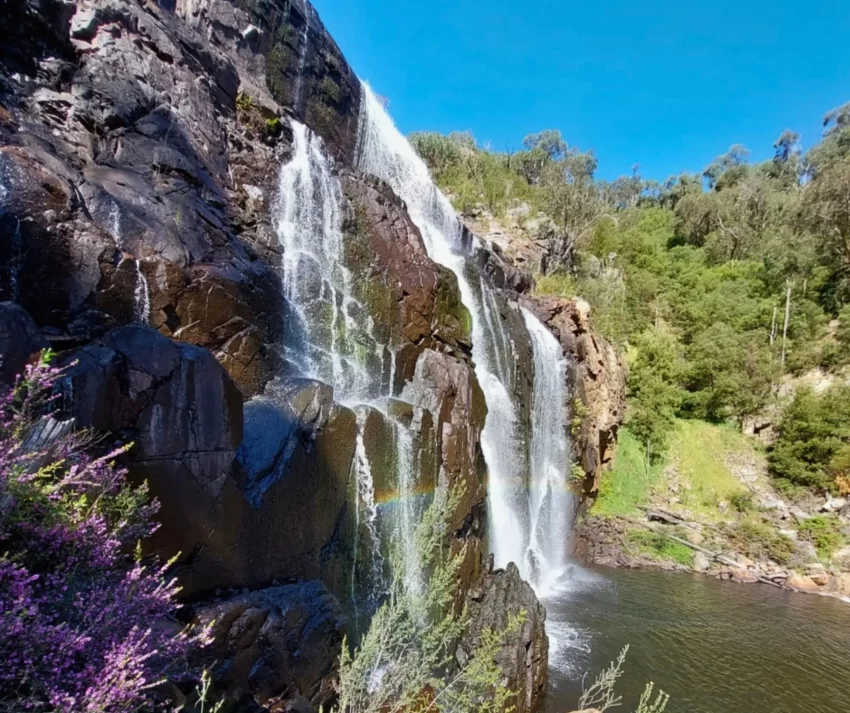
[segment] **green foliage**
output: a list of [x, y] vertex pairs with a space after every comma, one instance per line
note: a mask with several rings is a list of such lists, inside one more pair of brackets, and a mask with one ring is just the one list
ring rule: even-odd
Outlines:
[[466, 611], [459, 611], [455, 600], [456, 584], [465, 551], [450, 555], [447, 545], [448, 523], [462, 493], [457, 488], [450, 496], [440, 490], [416, 531], [416, 545], [422, 571], [427, 573], [427, 583], [418, 591], [405, 585], [401, 574], [404, 570], [397, 552], [393, 554], [395, 576], [388, 598], [375, 615], [359, 647], [352, 653], [345, 644], [340, 660], [338, 689], [340, 710], [349, 713], [369, 713], [392, 710], [426, 711], [431, 710], [451, 710], [459, 713], [498, 712], [505, 710], [514, 694], [501, 684], [502, 673], [495, 658], [506, 637], [516, 633], [523, 621], [522, 615], [511, 618], [504, 632], [484, 631], [468, 661], [458, 669], [455, 663], [455, 650], [470, 621]]
[[744, 514], [750, 512], [754, 507], [754, 494], [750, 491], [739, 491], [731, 495], [729, 499], [730, 505], [739, 513]]
[[675, 415], [682, 399], [682, 392], [678, 385], [680, 347], [674, 335], [665, 330], [647, 329], [634, 339], [636, 356], [630, 368], [629, 395], [631, 399], [628, 423], [631, 431], [642, 444], [652, 459], [662, 456], [675, 422]]
[[593, 505], [592, 514], [605, 516], [632, 515], [640, 513], [639, 506], [648, 502], [652, 486], [659, 481], [663, 467], [660, 462], [649, 463], [644, 448], [628, 427], [620, 429], [615, 463], [610, 471], [603, 472], [598, 495]]
[[788, 564], [794, 552], [794, 545], [792, 540], [777, 533], [774, 528], [762, 522], [752, 521], [743, 521], [736, 524], [726, 532], [730, 539], [745, 555], [755, 560], [770, 559], [782, 565]]
[[802, 538], [812, 543], [816, 548], [821, 559], [828, 560], [831, 554], [842, 546], [845, 541], [841, 532], [841, 523], [835, 515], [818, 515], [805, 520], [799, 524], [799, 533]]
[[815, 394], [811, 389], [802, 388], [797, 391], [792, 401], [783, 412], [777, 431], [777, 438], [769, 454], [770, 471], [774, 477], [788, 481], [793, 484], [828, 491], [836, 489], [836, 478], [845, 474], [845, 458], [850, 440], [850, 386], [833, 386], [822, 394]]
[[685, 545], [672, 540], [657, 532], [646, 530], [632, 530], [628, 534], [629, 543], [634, 546], [642, 553], [654, 559], [671, 562], [690, 567], [693, 561], [693, 550]]
[[[735, 144], [698, 174], [683, 174], [661, 183], [642, 180], [637, 170], [610, 182], [596, 180], [597, 158], [570, 146], [557, 130], [547, 130], [527, 136], [520, 151], [509, 155], [478, 146], [469, 135], [417, 134], [412, 140], [436, 178], [462, 212], [484, 205], [497, 216], [524, 202], [532, 217], [542, 211], [558, 228], [541, 236], [549, 242], [545, 273], [537, 278], [537, 293], [584, 298], [592, 305], [595, 330], [627, 349], [635, 348], [629, 411], [632, 431], [654, 456], [662, 453], [673, 416], [743, 424], [773, 407], [782, 377], [821, 368], [838, 371], [850, 363], [850, 148], [850, 103], [827, 113], [823, 141], [803, 155], [798, 134], [787, 130], [775, 141], [772, 160], [750, 164], [748, 149]], [[825, 465], [798, 467], [779, 450], [776, 467], [792, 483], [823, 489], [829, 479]], [[655, 331], [676, 348], [676, 368], [661, 375], [651, 361], [641, 356]], [[791, 290], [786, 330], [786, 295]], [[829, 325], [838, 316], [838, 330]]]
[[237, 96], [236, 101], [236, 106], [238, 110], [242, 111], [247, 112], [251, 111], [254, 105], [253, 102], [252, 97], [246, 93], [240, 91]]

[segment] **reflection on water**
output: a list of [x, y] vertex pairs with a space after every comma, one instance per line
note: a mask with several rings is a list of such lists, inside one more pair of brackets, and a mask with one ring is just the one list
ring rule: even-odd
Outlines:
[[633, 712], [646, 681], [652, 680], [672, 697], [667, 713], [850, 713], [850, 605], [831, 598], [798, 594], [760, 585], [740, 585], [703, 577], [646, 570], [574, 569], [542, 598], [548, 614], [546, 627], [550, 637], [550, 690], [544, 713], [564, 713], [575, 709], [581, 689], [581, 677], [586, 671], [590, 680], [628, 643], [631, 647], [617, 691], [624, 696], [622, 713]]

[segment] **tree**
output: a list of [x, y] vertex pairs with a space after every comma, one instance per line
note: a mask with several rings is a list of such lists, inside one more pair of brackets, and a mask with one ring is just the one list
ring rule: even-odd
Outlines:
[[717, 322], [698, 334], [687, 350], [689, 365], [686, 382], [690, 394], [687, 399], [688, 408], [701, 417], [711, 420], [722, 420], [732, 417], [742, 426], [746, 418], [759, 413], [769, 400], [777, 370], [768, 346], [766, 333], [752, 332], [738, 332], [727, 323]]
[[542, 150], [548, 157], [554, 161], [560, 160], [567, 154], [568, 148], [567, 144], [562, 137], [560, 131], [550, 129], [526, 136], [523, 141], [523, 145], [527, 150], [532, 151], [536, 149]]
[[630, 407], [628, 424], [637, 439], [643, 444], [651, 459], [660, 456], [666, 447], [668, 437], [674, 426], [676, 412], [681, 402], [682, 393], [678, 383], [680, 368], [680, 346], [675, 338], [667, 329], [647, 329], [635, 338], [634, 345], [637, 355], [630, 369], [629, 387]]
[[835, 489], [837, 485], [835, 478], [841, 475], [850, 439], [850, 386], [836, 386], [819, 395], [807, 388], [799, 389], [791, 402], [785, 409], [777, 429], [777, 438], [768, 455], [770, 470], [773, 476], [799, 486], [811, 487], [823, 492]]

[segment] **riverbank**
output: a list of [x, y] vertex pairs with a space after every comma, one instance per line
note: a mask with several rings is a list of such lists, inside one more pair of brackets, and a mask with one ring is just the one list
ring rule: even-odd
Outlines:
[[604, 477], [599, 498], [577, 525], [574, 540], [576, 557], [585, 563], [628, 568], [648, 568], [698, 573], [740, 583], [760, 583], [796, 591], [829, 595], [850, 601], [850, 504], [843, 498], [818, 498], [803, 494], [779, 493], [768, 478], [764, 455], [756, 441], [727, 427], [680, 420], [673, 435], [669, 454], [663, 462], [648, 465], [629, 432], [624, 431], [616, 467]]

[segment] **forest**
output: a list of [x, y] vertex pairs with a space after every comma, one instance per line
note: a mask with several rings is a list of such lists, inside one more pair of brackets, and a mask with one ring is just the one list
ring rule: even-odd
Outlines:
[[470, 133], [416, 133], [410, 138], [440, 185], [463, 215], [481, 214], [519, 226], [533, 219], [537, 242], [545, 246], [544, 256], [535, 267], [537, 293], [584, 297], [592, 306], [595, 327], [624, 350], [630, 367], [628, 430], [642, 444], [648, 462], [663, 455], [676, 418], [733, 423], [752, 432], [770, 429], [769, 464], [776, 485], [789, 492], [802, 488], [819, 493], [850, 491], [850, 390], [843, 375], [850, 361], [850, 102], [826, 114], [821, 142], [804, 153], [799, 133], [787, 130], [775, 141], [773, 160], [751, 164], [747, 147], [736, 145], [710, 162], [701, 173], [683, 173], [661, 182], [642, 178], [637, 165], [631, 174], [610, 182], [595, 178], [598, 164], [593, 152], [570, 146], [556, 129], [526, 136], [521, 151], [509, 153], [478, 146]]

